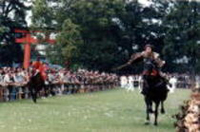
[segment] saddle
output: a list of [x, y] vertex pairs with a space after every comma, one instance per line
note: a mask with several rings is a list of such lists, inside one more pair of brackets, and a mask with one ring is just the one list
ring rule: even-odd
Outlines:
[[154, 69], [150, 71], [146, 70], [143, 71], [143, 75], [152, 76], [156, 76], [154, 77], [159, 76], [159, 74], [158, 70]]
[[143, 75], [151, 76], [155, 76], [153, 77], [158, 76], [159, 76], [159, 73], [158, 68], [154, 59], [150, 58], [145, 58], [144, 61], [144, 68]]

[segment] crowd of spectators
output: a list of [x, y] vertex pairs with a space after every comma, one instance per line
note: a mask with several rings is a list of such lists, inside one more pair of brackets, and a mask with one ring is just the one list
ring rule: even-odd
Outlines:
[[[191, 88], [193, 81], [192, 83], [191, 76], [188, 74], [171, 73], [166, 73], [168, 74], [165, 74], [166, 78], [169, 80], [169, 83], [173, 84], [175, 88]], [[143, 79], [142, 80], [142, 75], [136, 74], [132, 75], [126, 75], [126, 76], [124, 75], [120, 77], [121, 87], [127, 87], [125, 88], [133, 87], [132, 89], [134, 89], [134, 87], [139, 87], [140, 88], [142, 87], [142, 83]], [[196, 78], [196, 82], [195, 80], [196, 85], [200, 86], [200, 76], [197, 75]]]
[[[76, 71], [72, 71], [64, 69], [49, 68], [46, 71], [45, 87], [51, 87], [55, 92], [59, 90], [59, 93], [72, 93], [72, 91], [79, 92], [89, 92], [107, 89], [114, 88], [119, 85], [118, 84], [119, 77], [115, 74], [111, 74], [97, 71], [91, 71], [83, 69], [80, 69]], [[5, 100], [4, 96], [8, 96], [8, 100], [10, 100], [11, 96], [15, 95], [14, 99], [15, 98], [21, 93], [25, 93], [26, 90], [27, 92], [27, 85], [26, 85], [29, 81], [30, 77], [34, 75], [33, 74], [31, 67], [27, 69], [20, 68], [2, 67], [4, 68], [0, 68], [0, 98], [4, 98], [3, 100]]]
[[[69, 70], [61, 69], [48, 69], [46, 73], [47, 75], [46, 84], [51, 83], [59, 83], [82, 84], [86, 85], [95, 84], [105, 84], [117, 82], [118, 78], [119, 77], [115, 74], [111, 74], [105, 73], [104, 72], [100, 73], [99, 71], [90, 71], [82, 69], [80, 69], [77, 71], [73, 72]], [[22, 85], [26, 84], [29, 80], [30, 76], [32, 76], [32, 73], [30, 69], [24, 70], [26, 69], [21, 68], [17, 68], [3, 67], [5, 68], [0, 68], [0, 84], [1, 86], [12, 85]]]
[[[118, 75], [114, 74], [96, 71], [91, 71], [83, 69], [79, 69], [76, 71], [71, 71], [64, 68], [49, 68], [46, 71], [45, 87], [48, 87], [53, 90], [57, 93], [63, 94], [64, 93], [68, 93], [68, 94], [80, 92], [89, 92], [102, 90], [107, 89], [114, 88], [120, 85], [120, 82], [122, 87], [127, 87], [127, 85], [130, 89], [134, 89], [131, 87], [138, 87], [141, 89], [140, 83], [141, 85], [142, 79], [141, 75], [135, 75], [123, 76], [119, 77]], [[15, 97], [13, 98], [17, 99], [19, 95], [23, 95], [23, 98], [26, 98], [31, 97], [26, 84], [29, 82], [31, 76], [33, 76], [32, 68], [24, 69], [20, 67], [15, 68], [9, 67], [2, 67], [4, 68], [0, 68], [0, 100], [10, 100], [14, 94]], [[191, 80], [189, 75], [187, 74], [167, 74], [168, 79], [173, 83], [174, 83], [175, 87], [178, 88], [190, 88], [191, 84]], [[197, 82], [200, 84], [199, 80], [200, 76], [197, 76]]]

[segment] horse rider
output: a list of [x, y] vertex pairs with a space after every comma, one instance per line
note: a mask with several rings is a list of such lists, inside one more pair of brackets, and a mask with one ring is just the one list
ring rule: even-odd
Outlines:
[[[132, 55], [130, 60], [125, 64], [115, 69], [116, 70], [118, 70], [130, 65], [137, 59], [141, 57], [144, 62], [144, 67], [143, 74], [143, 81], [144, 79], [142, 91], [141, 93], [145, 95], [147, 92], [149, 87], [147, 81], [147, 77], [150, 76], [157, 76], [161, 78], [164, 82], [168, 83], [168, 81], [165, 76], [160, 70], [164, 65], [165, 63], [165, 61], [161, 60], [160, 57], [159, 53], [153, 51], [153, 46], [150, 44], [146, 44], [144, 48], [144, 51]], [[148, 68], [151, 67], [150, 69]]]
[[47, 67], [46, 65], [41, 62], [39, 56], [36, 61], [32, 63], [32, 64], [34, 75], [38, 74], [38, 73], [42, 76], [43, 80], [46, 80], [47, 78], [46, 72], [48, 68]]

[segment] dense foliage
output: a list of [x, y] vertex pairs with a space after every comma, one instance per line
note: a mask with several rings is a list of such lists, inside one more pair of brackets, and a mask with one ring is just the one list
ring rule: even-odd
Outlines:
[[[42, 28], [45, 29], [50, 28], [58, 32], [57, 38], [57, 44], [48, 48], [48, 53], [47, 57], [51, 62], [63, 65], [70, 60], [72, 66], [78, 66], [90, 69], [105, 71], [111, 71], [111, 69], [124, 63], [130, 58], [131, 54], [142, 50], [145, 44], [150, 43], [155, 46], [155, 51], [160, 53], [162, 58], [168, 63], [164, 68], [165, 71], [174, 72], [185, 72], [193, 70], [197, 72], [200, 71], [200, 62], [199, 58], [200, 42], [200, 3], [195, 1], [190, 1], [154, 0], [150, 0], [151, 4], [147, 6], [141, 4], [136, 0], [131, 1], [127, 0], [34, 0], [32, 10], [32, 27]], [[21, 26], [25, 26], [23, 11], [20, 15], [15, 15], [15, 22]], [[142, 68], [134, 65], [134, 66], [126, 68], [120, 72], [127, 72], [132, 73], [139, 72]], [[1, 19], [0, 33], [2, 41], [2, 33], [5, 33], [10, 26], [6, 25], [2, 25], [2, 21], [7, 19]], [[24, 11], [25, 7], [23, 6], [16, 6]]]
[[0, 57], [0, 61], [1, 65], [10, 65], [14, 62], [18, 62], [16, 63], [22, 62], [23, 58], [23, 53], [20, 45], [19, 44], [15, 44], [15, 36], [14, 29], [17, 28], [27, 28], [27, 24], [25, 20], [26, 15], [26, 11], [27, 11], [31, 8], [23, 3], [28, 1], [26, 0], [1, 0], [0, 3], [0, 52], [1, 56]]

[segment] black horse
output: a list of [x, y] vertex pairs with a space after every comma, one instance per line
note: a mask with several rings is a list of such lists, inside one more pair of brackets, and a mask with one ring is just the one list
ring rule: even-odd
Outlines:
[[37, 101], [37, 96], [40, 91], [44, 88], [46, 94], [45, 82], [42, 77], [40, 73], [36, 73], [38, 74], [31, 76], [29, 81], [27, 85], [31, 94], [33, 102], [36, 103]]
[[[168, 83], [166, 79], [160, 76], [157, 65], [156, 64], [153, 59], [149, 58], [144, 58], [144, 73], [143, 77], [144, 81], [143, 89], [143, 93], [146, 105], [146, 110], [147, 118], [146, 116], [147, 121], [146, 124], [149, 124], [150, 117], [149, 116], [150, 113], [154, 113], [155, 116], [154, 125], [157, 125], [158, 111], [159, 106], [161, 103], [161, 113], [164, 114], [165, 112], [164, 106], [164, 102], [167, 98], [168, 91], [167, 87], [167, 83]], [[152, 104], [155, 103], [155, 109], [153, 112], [152, 108]]]
[[[156, 64], [153, 59], [149, 58], [145, 58], [140, 54], [142, 53], [137, 53], [133, 55], [132, 56], [128, 63], [125, 64], [113, 70], [118, 70], [130, 65], [133, 63], [137, 62], [144, 61], [144, 71], [148, 74], [143, 75], [143, 81], [144, 79], [142, 94], [144, 95], [144, 99], [146, 104], [146, 110], [147, 118], [146, 116], [147, 122], [144, 124], [149, 124], [150, 117], [149, 116], [150, 113], [154, 113], [155, 115], [154, 125], [157, 125], [158, 111], [159, 106], [161, 103], [161, 113], [164, 114], [165, 112], [164, 105], [164, 101], [166, 100], [168, 92], [166, 80], [158, 74], [159, 72], [157, 68]], [[152, 108], [152, 104], [155, 103], [155, 109], [153, 112]], [[156, 75], [152, 75], [152, 74], [154, 71], [158, 73]]]
[[[144, 99], [146, 104], [146, 112], [147, 116], [146, 118], [147, 122], [146, 123], [144, 123], [148, 125], [150, 120], [149, 114], [152, 113], [154, 113], [155, 116], [154, 125], [158, 125], [157, 120], [159, 111], [158, 113], [158, 109], [160, 104], [161, 104], [161, 113], [164, 114], [165, 112], [164, 106], [164, 102], [167, 98], [168, 91], [167, 87], [167, 83], [162, 79], [160, 77], [154, 76], [148, 76], [147, 75], [146, 80], [148, 84], [149, 85], [147, 89], [148, 89], [144, 95]], [[152, 108], [152, 104], [155, 103], [155, 109], [153, 112]]]

